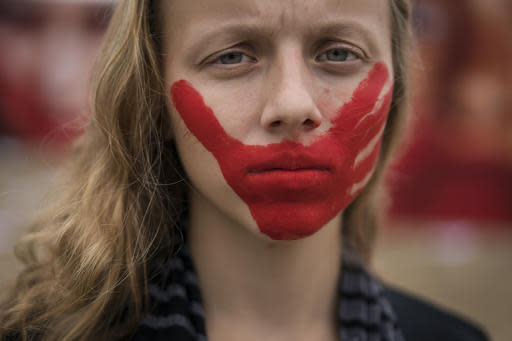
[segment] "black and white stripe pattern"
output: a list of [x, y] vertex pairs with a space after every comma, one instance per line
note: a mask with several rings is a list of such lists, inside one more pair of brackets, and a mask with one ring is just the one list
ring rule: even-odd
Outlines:
[[[145, 340], [158, 341], [168, 340], [179, 341], [207, 341], [204, 316], [199, 287], [193, 264], [187, 246], [183, 246], [175, 257], [169, 262], [158, 265], [158, 276], [150, 282], [149, 293], [154, 306], [153, 311], [144, 318], [136, 332], [133, 341], [141, 341]], [[347, 341], [404, 341], [402, 334], [397, 326], [396, 317], [390, 304], [384, 295], [382, 285], [366, 271], [354, 252], [345, 252], [343, 256], [342, 276], [339, 287], [340, 299], [339, 304], [340, 340]]]
[[183, 246], [175, 257], [168, 262], [157, 265], [156, 278], [150, 281], [148, 289], [153, 308], [152, 312], [143, 319], [132, 340], [137, 341], [207, 341], [204, 320], [204, 314], [202, 306], [199, 285], [189, 253], [187, 246]]
[[368, 273], [354, 251], [345, 251], [343, 256], [342, 275], [340, 282], [340, 300], [339, 305], [340, 339], [344, 341], [404, 341], [404, 337], [397, 325], [397, 319], [392, 307], [388, 300], [384, 294], [384, 289], [378, 280]]

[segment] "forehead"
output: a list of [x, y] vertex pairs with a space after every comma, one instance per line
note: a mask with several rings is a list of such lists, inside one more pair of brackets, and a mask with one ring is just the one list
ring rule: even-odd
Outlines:
[[388, 0], [255, 0], [175, 0], [169, 1], [163, 0], [163, 19], [166, 31], [175, 32], [182, 38], [188, 34], [194, 35], [200, 32], [206, 32], [218, 29], [220, 25], [236, 24], [240, 23], [265, 27], [274, 33], [279, 33], [288, 31], [297, 32], [311, 30], [318, 26], [335, 22], [355, 23], [378, 35], [379, 32], [387, 32], [389, 28], [390, 17]]

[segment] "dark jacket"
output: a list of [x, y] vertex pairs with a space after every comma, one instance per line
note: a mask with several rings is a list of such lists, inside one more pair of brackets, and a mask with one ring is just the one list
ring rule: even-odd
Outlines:
[[419, 298], [400, 290], [386, 287], [385, 292], [396, 313], [399, 326], [403, 333], [406, 341], [488, 341], [489, 339], [482, 329], [458, 316], [457, 316]]
[[[385, 293], [393, 307], [398, 319], [399, 326], [403, 333], [406, 341], [488, 341], [489, 339], [481, 329], [473, 324], [457, 316], [416, 297], [402, 291], [387, 287], [385, 287]], [[3, 338], [3, 341], [17, 341], [22, 339], [15, 332], [12, 336]]]

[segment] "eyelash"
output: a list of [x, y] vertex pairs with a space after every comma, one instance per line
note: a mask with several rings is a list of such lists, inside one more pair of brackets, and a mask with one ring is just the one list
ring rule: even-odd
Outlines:
[[[324, 51], [323, 53], [315, 58], [315, 61], [322, 61], [338, 63], [344, 62], [348, 62], [353, 61], [359, 59], [364, 59], [364, 56], [362, 56], [362, 53], [358, 53], [354, 51], [351, 49], [344, 47], [334, 47]], [[337, 51], [337, 50], [347, 54], [346, 59], [341, 61], [330, 61], [320, 57], [326, 56], [329, 52], [333, 51]], [[349, 57], [351, 54], [352, 58]]]
[[221, 65], [239, 65], [243, 62], [230, 64], [229, 63], [223, 64], [225, 63], [220, 63], [220, 61], [221, 59], [230, 55], [241, 55], [242, 59], [245, 57], [251, 61], [248, 61], [252, 63], [256, 62], [256, 59], [247, 55], [246, 53], [239, 51], [233, 50], [235, 51], [230, 51], [219, 56], [213, 60], [212, 64]]
[[[335, 64], [339, 64], [357, 61], [358, 60], [364, 60], [365, 58], [364, 52], [358, 50], [352, 49], [344, 46], [342, 47], [333, 47], [326, 50], [321, 54], [315, 57], [315, 61], [320, 62], [329, 62]], [[225, 53], [217, 57], [212, 61], [208, 64], [221, 65], [226, 68], [230, 67], [233, 68], [245, 63], [242, 59], [247, 59], [245, 62], [253, 63], [257, 62], [257, 59], [250, 56], [246, 53], [242, 51], [238, 50], [233, 50]], [[328, 60], [327, 53], [337, 50], [343, 53], [347, 54], [347, 55], [345, 60], [336, 61]], [[220, 59], [230, 55], [236, 55], [242, 58], [240, 62], [229, 64], [231, 63], [222, 63]]]

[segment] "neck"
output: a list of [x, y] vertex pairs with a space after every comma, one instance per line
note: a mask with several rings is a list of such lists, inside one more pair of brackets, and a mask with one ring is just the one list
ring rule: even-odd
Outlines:
[[[262, 337], [284, 340], [289, 339], [331, 339], [337, 330], [336, 314], [338, 298], [337, 289], [340, 268], [341, 236], [341, 219], [339, 215], [314, 235], [300, 240], [290, 241], [272, 241], [265, 237], [259, 236], [228, 218], [200, 196], [192, 196], [189, 234], [191, 251], [197, 271], [201, 287], [209, 336], [215, 335], [217, 330], [229, 330], [231, 335], [239, 334], [242, 338], [233, 337], [233, 339], [247, 339], [247, 335], [255, 335], [255, 339]], [[300, 338], [292, 337], [300, 334]]]

